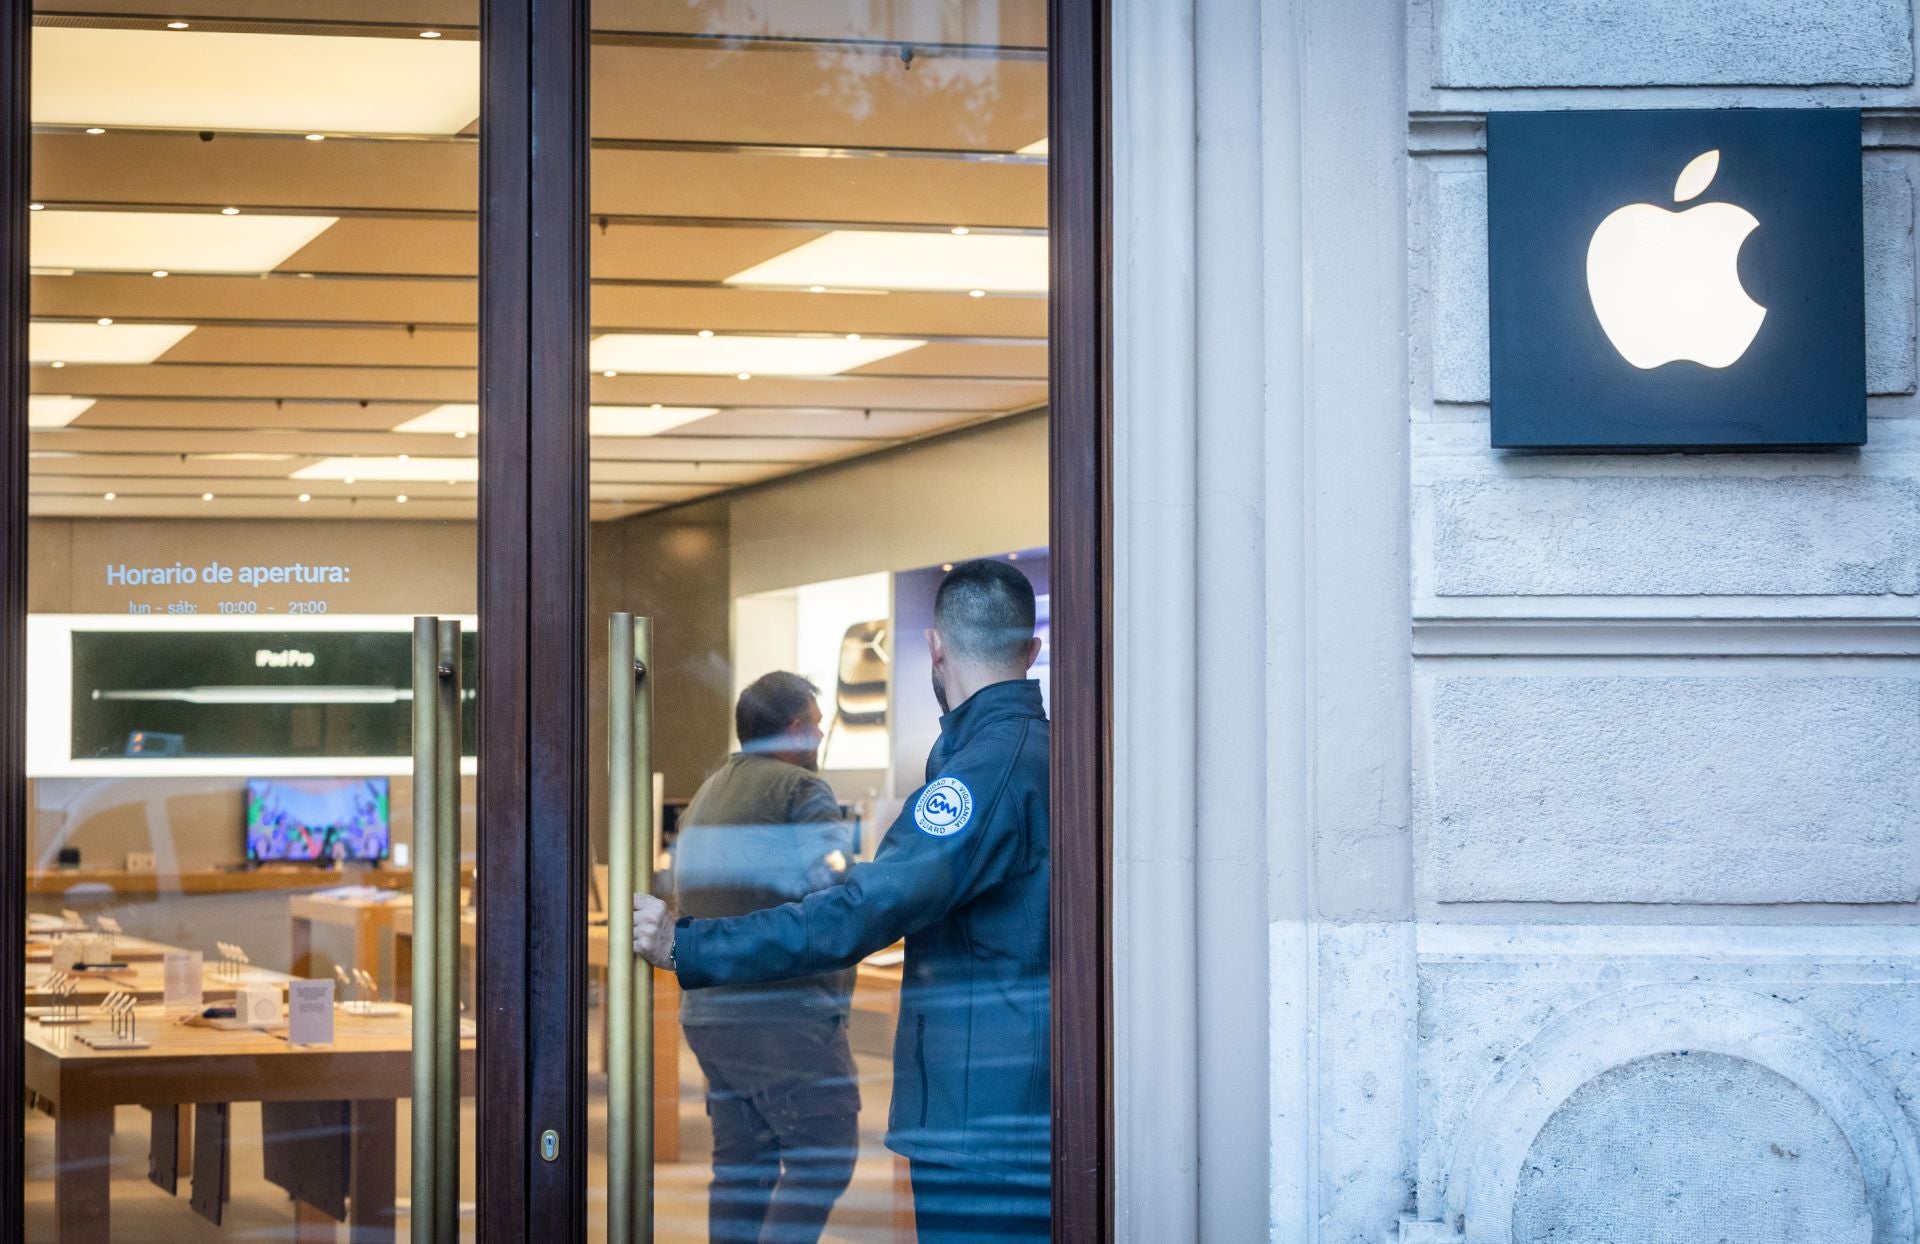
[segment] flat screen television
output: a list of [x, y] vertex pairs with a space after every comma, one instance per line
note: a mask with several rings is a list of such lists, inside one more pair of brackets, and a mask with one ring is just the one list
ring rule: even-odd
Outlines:
[[276, 861], [323, 863], [358, 861], [376, 862], [387, 858], [391, 844], [388, 778], [249, 779], [246, 788], [246, 853], [249, 862]]

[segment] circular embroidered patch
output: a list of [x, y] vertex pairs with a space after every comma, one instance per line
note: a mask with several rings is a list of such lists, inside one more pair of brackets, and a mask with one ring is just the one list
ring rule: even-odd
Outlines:
[[967, 786], [956, 778], [942, 777], [926, 787], [917, 801], [914, 814], [917, 825], [923, 832], [936, 837], [952, 836], [965, 828], [971, 816], [973, 801]]

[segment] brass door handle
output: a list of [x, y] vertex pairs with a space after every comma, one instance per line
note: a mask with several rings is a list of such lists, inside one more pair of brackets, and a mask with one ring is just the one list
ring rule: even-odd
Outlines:
[[414, 1244], [453, 1244], [458, 1240], [459, 1074], [460, 1019], [458, 1010], [461, 706], [462, 702], [461, 623], [423, 615], [415, 618], [413, 641], [413, 936], [412, 1063], [413, 1078], [411, 1238]]
[[609, 624], [609, 678], [608, 1023], [608, 1244], [649, 1244], [653, 1238], [653, 969], [632, 952], [634, 894], [649, 891], [658, 850], [652, 791], [652, 619], [615, 612]]

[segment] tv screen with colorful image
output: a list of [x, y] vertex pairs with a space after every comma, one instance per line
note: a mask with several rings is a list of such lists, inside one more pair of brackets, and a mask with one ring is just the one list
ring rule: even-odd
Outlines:
[[389, 780], [382, 778], [252, 779], [247, 782], [247, 858], [251, 861], [335, 862], [384, 860], [390, 851]]

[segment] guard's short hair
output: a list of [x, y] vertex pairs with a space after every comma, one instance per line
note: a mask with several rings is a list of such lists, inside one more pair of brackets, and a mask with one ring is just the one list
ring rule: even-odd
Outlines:
[[760, 676], [741, 693], [735, 708], [735, 722], [737, 735], [743, 745], [783, 735], [794, 720], [804, 713], [817, 696], [817, 689], [811, 681], [798, 673], [775, 671]]
[[1036, 601], [1032, 584], [1022, 572], [1006, 562], [980, 559], [957, 564], [943, 579], [935, 597], [934, 624], [948, 645], [964, 658], [999, 664], [1012, 664], [1023, 660], [1027, 644], [1035, 637]]

